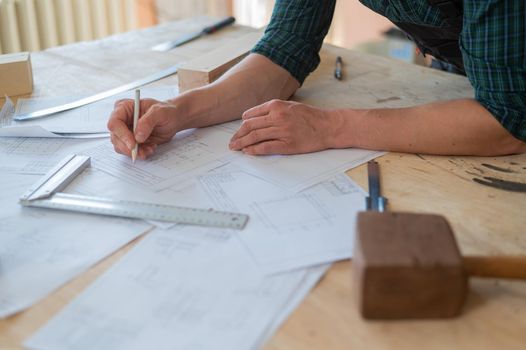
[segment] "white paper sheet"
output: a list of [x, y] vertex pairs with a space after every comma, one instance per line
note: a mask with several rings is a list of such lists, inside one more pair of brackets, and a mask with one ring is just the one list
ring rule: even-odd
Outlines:
[[260, 345], [262, 340], [279, 320], [288, 303], [294, 300], [293, 293], [304, 295], [313, 283], [305, 283], [307, 270], [301, 270], [265, 278], [260, 274], [238, 240], [226, 231], [186, 227], [164, 231], [158, 230], [147, 236], [128, 254], [25, 343], [27, 348], [44, 350], [77, 349], [119, 350], [150, 349], [252, 349]]
[[236, 154], [228, 149], [229, 134], [213, 128], [190, 129], [180, 133], [169, 143], [159, 146], [153, 156], [146, 160], [138, 160], [133, 164], [129, 157], [115, 153], [111, 144], [105, 144], [83, 153], [92, 157], [92, 166], [127, 182], [141, 186], [150, 190], [162, 190], [214, 168], [221, 166]]
[[[232, 163], [245, 171], [274, 184], [291, 193], [295, 193], [335, 176], [386, 153], [359, 149], [331, 149], [307, 154], [293, 155], [250, 156], [246, 155], [233, 159]], [[233, 135], [241, 124], [241, 120], [223, 124], [213, 127]]]
[[80, 140], [49, 138], [0, 138], [0, 172], [7, 172], [25, 174], [44, 174], [51, 168], [67, 155], [82, 151], [87, 148], [92, 148], [106, 142], [109, 143], [109, 140]]
[[[67, 137], [72, 138], [105, 137], [109, 136], [106, 125], [114, 106], [115, 101], [125, 98], [133, 98], [133, 92], [130, 91], [81, 107], [72, 110], [41, 118], [19, 122], [12, 120], [8, 123], [4, 122], [0, 131], [0, 136], [23, 137]], [[27, 113], [29, 112], [59, 105], [78, 99], [81, 96], [62, 96], [58, 97], [23, 99], [19, 99], [16, 108], [15, 114]], [[142, 98], [154, 98], [160, 100], [165, 100], [175, 97], [178, 93], [178, 87], [161, 87], [157, 88], [148, 88], [141, 91]]]
[[260, 178], [240, 171], [218, 174], [207, 174], [198, 178], [205, 190], [214, 201], [217, 208], [224, 210], [249, 213], [250, 219], [245, 229], [238, 235], [260, 267], [267, 273], [275, 273], [334, 261], [351, 257], [357, 211], [364, 210], [364, 192], [344, 174], [307, 189], [297, 194], [284, 196], [281, 189]]
[[258, 344], [255, 348], [262, 348], [265, 343], [270, 339], [279, 328], [295, 310], [300, 305], [303, 300], [319, 281], [331, 266], [330, 264], [326, 264], [307, 268], [307, 272], [302, 280], [298, 285], [295, 292], [291, 296], [290, 300], [285, 305], [281, 312], [279, 312], [267, 330], [261, 334]]
[[40, 176], [1, 173], [0, 192], [0, 249], [0, 318], [8, 316], [24, 309], [39, 301], [60, 286], [81, 273], [97, 262], [147, 230], [151, 226], [142, 222], [32, 208], [22, 208], [18, 203], [18, 199]]

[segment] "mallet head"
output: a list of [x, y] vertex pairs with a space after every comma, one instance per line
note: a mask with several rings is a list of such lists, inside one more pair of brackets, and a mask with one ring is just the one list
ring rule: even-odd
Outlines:
[[353, 259], [353, 287], [357, 295], [360, 312], [365, 319], [433, 318], [453, 317], [459, 314], [467, 292], [467, 276], [464, 270], [461, 255], [449, 224], [442, 216], [435, 215], [387, 212], [363, 212], [358, 214], [356, 238]]

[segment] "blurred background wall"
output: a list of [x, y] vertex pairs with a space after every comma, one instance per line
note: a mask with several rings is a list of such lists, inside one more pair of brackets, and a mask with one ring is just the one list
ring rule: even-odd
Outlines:
[[[22, 51], [38, 51], [51, 47], [86, 40], [92, 40], [129, 30], [151, 26], [160, 23], [197, 16], [207, 16], [219, 18], [235, 15], [237, 23], [255, 27], [261, 27], [267, 24], [270, 18], [275, 0], [0, 0], [0, 53], [6, 53]], [[414, 46], [402, 36], [394, 38], [385, 37], [384, 33], [393, 26], [389, 21], [365, 7], [357, 0], [338, 0], [332, 25], [325, 41], [335, 45], [386, 55], [408, 61], [415, 61]]]
[[[266, 25], [269, 21], [275, 0], [195, 0], [191, 1], [185, 0], [155, 0], [156, 11], [160, 22], [204, 14], [216, 17], [222, 17], [231, 15], [235, 16], [238, 23], [251, 26], [258, 27]], [[326, 41], [336, 45], [351, 48], [359, 44], [374, 40], [382, 39], [382, 33], [392, 26], [388, 20], [368, 9], [357, 0], [338, 0], [332, 25]]]

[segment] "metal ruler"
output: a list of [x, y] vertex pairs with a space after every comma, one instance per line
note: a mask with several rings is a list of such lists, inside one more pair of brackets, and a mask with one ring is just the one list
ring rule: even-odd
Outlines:
[[79, 195], [60, 192], [78, 175], [85, 169], [90, 166], [90, 157], [77, 155], [70, 155], [64, 159], [26, 192], [19, 201], [22, 206], [54, 209], [102, 215], [171, 222], [181, 224], [196, 225], [222, 228], [243, 229], [249, 219], [248, 215], [237, 213], [225, 212], [208, 209], [204, 209], [174, 206], [162, 204], [130, 201]]
[[156, 81], [177, 73], [179, 65], [175, 65], [168, 68], [136, 81], [87, 97], [61, 105], [31, 112], [22, 114], [18, 114], [14, 116], [14, 120], [19, 121], [31, 120], [44, 117], [51, 115], [83, 106], [112, 96]]

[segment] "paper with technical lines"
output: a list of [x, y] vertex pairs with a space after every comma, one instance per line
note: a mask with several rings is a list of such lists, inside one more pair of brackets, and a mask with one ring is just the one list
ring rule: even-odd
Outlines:
[[237, 234], [260, 268], [268, 274], [276, 273], [335, 261], [348, 258], [352, 255], [356, 216], [359, 211], [365, 209], [365, 192], [344, 174], [323, 182], [296, 194], [284, 194], [281, 189], [261, 178], [249, 173], [244, 170], [205, 174], [198, 178], [204, 190], [214, 202], [216, 208], [223, 210], [248, 213], [250, 219], [245, 229]]
[[66, 156], [72, 154], [81, 152], [87, 148], [92, 148], [109, 141], [106, 139], [90, 139], [86, 140], [59, 138], [42, 138], [0, 137], [0, 172], [24, 174], [45, 174]]
[[[306, 154], [288, 155], [253, 156], [244, 155], [231, 160], [238, 167], [275, 185], [282, 188], [282, 192], [295, 193], [325, 180], [329, 179], [350, 169], [356, 167], [386, 153], [360, 149], [347, 148], [349, 149], [330, 149]], [[221, 130], [233, 135], [241, 125], [241, 121], [237, 120], [232, 122], [222, 124], [212, 127]]]
[[109, 142], [81, 153], [92, 157], [92, 167], [103, 171], [128, 183], [153, 191], [159, 191], [167, 188], [212, 169], [223, 165], [238, 154], [228, 149], [228, 143], [231, 135], [223, 131], [212, 128], [202, 128], [182, 131], [170, 142], [157, 147], [155, 154], [146, 160], [139, 159], [135, 163], [131, 162], [129, 157], [116, 153]]
[[125, 350], [154, 349], [158, 350], [253, 349], [259, 347], [263, 341], [285, 318], [284, 312], [291, 312], [325, 271], [323, 267], [297, 271], [268, 277], [261, 274], [234, 234], [225, 230], [190, 227], [176, 227], [169, 230], [156, 230], [147, 236], [125, 256], [26, 342], [25, 346], [30, 349], [49, 350], [75, 349], [80, 350]]
[[1, 173], [0, 192], [0, 248], [0, 319], [25, 309], [42, 299], [62, 285], [83, 272], [91, 266], [147, 230], [151, 226], [140, 221], [124, 220], [105, 217], [85, 215], [33, 208], [23, 208], [18, 203], [18, 198], [41, 176]]
[[245, 171], [263, 179], [281, 189], [281, 192], [294, 193], [340, 174], [347, 170], [360, 165], [385, 153], [382, 152], [354, 149], [327, 150], [308, 154], [295, 155], [251, 156], [230, 150], [228, 146], [230, 139], [239, 125], [238, 121], [215, 126], [179, 132], [172, 141], [158, 147], [155, 154], [147, 160], [139, 160], [135, 163], [129, 162], [129, 157], [115, 153], [111, 144], [107, 143], [82, 153], [92, 157], [92, 166], [127, 182], [155, 191], [166, 189], [174, 185], [230, 163]]

